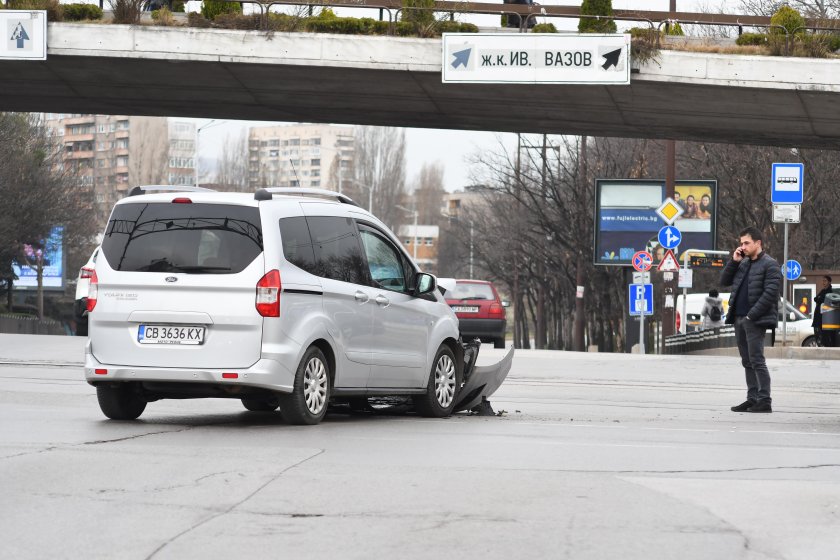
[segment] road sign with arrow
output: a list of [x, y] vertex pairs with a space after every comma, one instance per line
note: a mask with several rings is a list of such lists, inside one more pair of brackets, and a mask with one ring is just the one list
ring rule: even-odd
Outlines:
[[581, 34], [577, 35], [502, 33], [445, 33], [442, 42], [442, 83], [547, 83], [625, 85], [630, 84], [630, 36], [623, 34]]
[[47, 19], [46, 10], [0, 10], [0, 30], [5, 36], [5, 40], [0, 41], [0, 60], [6, 59], [25, 60], [46, 60]]

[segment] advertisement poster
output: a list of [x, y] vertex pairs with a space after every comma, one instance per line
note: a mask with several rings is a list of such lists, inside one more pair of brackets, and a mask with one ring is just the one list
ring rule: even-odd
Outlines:
[[[34, 264], [39, 258], [42, 262], [43, 270], [43, 289], [58, 290], [64, 290], [64, 263], [63, 240], [63, 226], [55, 226], [51, 231], [50, 236], [46, 241], [42, 250], [29, 245], [23, 246], [27, 261]], [[15, 289], [37, 289], [37, 269], [14, 261], [13, 270], [18, 277], [14, 284]]]
[[[631, 260], [634, 253], [644, 250], [650, 252], [656, 265], [661, 261], [666, 251], [658, 242], [658, 231], [667, 224], [655, 211], [666, 198], [665, 180], [596, 180], [595, 248], [594, 263], [600, 265], [632, 266]], [[684, 209], [684, 213], [673, 224], [682, 234], [681, 244], [674, 252], [682, 264], [681, 249], [703, 249], [714, 250], [716, 245], [717, 181], [676, 181], [674, 200]]]

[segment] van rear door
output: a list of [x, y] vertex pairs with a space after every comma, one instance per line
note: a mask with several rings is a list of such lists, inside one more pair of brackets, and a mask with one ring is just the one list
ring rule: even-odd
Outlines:
[[263, 319], [255, 309], [256, 286], [264, 272], [262, 232], [258, 207], [230, 204], [127, 201], [116, 206], [106, 229], [100, 257], [96, 264], [96, 304], [90, 315], [90, 333], [92, 352], [101, 363], [153, 367], [221, 368], [244, 368], [260, 360]]

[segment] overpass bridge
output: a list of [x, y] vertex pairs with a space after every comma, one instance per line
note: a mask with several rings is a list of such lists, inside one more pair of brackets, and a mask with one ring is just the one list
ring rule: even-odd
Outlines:
[[337, 123], [472, 130], [655, 138], [840, 149], [840, 60], [808, 59], [661, 51], [657, 61], [640, 66], [628, 86], [579, 85], [441, 84], [441, 39], [431, 39], [115, 25], [51, 23], [48, 29], [48, 57], [46, 61], [0, 61], [0, 111], [116, 114]]

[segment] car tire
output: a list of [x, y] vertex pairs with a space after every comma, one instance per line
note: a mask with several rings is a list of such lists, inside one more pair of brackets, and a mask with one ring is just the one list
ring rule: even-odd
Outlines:
[[245, 409], [254, 412], [271, 412], [275, 410], [279, 407], [279, 400], [275, 398], [270, 400], [246, 398], [242, 398], [241, 401]]
[[462, 373], [458, 369], [453, 351], [446, 345], [442, 345], [436, 354], [432, 366], [425, 394], [414, 397], [415, 408], [421, 416], [439, 418], [448, 416], [452, 413], [461, 384]]
[[280, 403], [281, 413], [287, 423], [295, 425], [316, 425], [325, 417], [330, 397], [330, 373], [329, 364], [321, 350], [314, 345], [306, 351], [297, 369], [292, 393], [280, 396]]
[[805, 337], [807, 338], [802, 342], [802, 347], [817, 347], [819, 346], [819, 342], [817, 338], [817, 337], [812, 335], [812, 336]]
[[505, 339], [506, 338], [503, 337], [494, 339], [494, 348], [498, 349], [502, 349], [505, 348]]
[[123, 384], [112, 386], [97, 386], [97, 393], [98, 402], [101, 410], [106, 417], [113, 420], [134, 420], [138, 418], [146, 408], [147, 402], [136, 392], [132, 386]]

